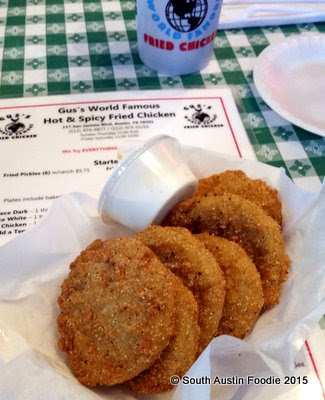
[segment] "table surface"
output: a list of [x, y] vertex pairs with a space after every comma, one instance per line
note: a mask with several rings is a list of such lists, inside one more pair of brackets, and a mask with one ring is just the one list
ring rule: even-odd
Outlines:
[[137, 52], [135, 16], [135, 1], [123, 0], [0, 0], [0, 94], [1, 98], [107, 91], [139, 89], [205, 88], [228, 85], [232, 88], [239, 112], [258, 160], [271, 165], [285, 167], [287, 173], [297, 184], [310, 189], [319, 189], [325, 175], [325, 139], [292, 125], [271, 110], [259, 96], [253, 83], [252, 70], [256, 58], [265, 47], [286, 37], [314, 32], [325, 33], [325, 23], [294, 25], [278, 27], [238, 29], [218, 32], [211, 61], [207, 67], [199, 73], [185, 76], [162, 76], [142, 64]]

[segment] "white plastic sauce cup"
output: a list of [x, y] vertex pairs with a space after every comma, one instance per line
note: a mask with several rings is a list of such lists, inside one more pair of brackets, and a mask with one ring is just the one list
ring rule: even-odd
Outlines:
[[106, 183], [99, 198], [98, 209], [103, 221], [107, 222], [114, 220], [136, 231], [142, 230], [151, 224], [160, 223], [174, 205], [186, 197], [190, 197], [195, 191], [197, 187], [197, 180], [182, 158], [180, 151], [180, 145], [176, 138], [164, 136], [157, 136], [140, 146], [125, 159], [113, 172]]
[[222, 0], [136, 0], [137, 41], [140, 58], [148, 66], [161, 73], [171, 75], [189, 74], [198, 71], [207, 65], [211, 57], [222, 4]]

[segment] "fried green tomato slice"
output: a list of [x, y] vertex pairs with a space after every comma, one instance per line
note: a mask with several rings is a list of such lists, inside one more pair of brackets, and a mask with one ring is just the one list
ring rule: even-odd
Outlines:
[[196, 239], [187, 229], [171, 227], [152, 226], [137, 234], [137, 238], [147, 245], [170, 270], [182, 279], [184, 283], [192, 292], [198, 304], [199, 310], [199, 326], [201, 331], [198, 348], [199, 355], [209, 343], [217, 334], [219, 321], [221, 317], [225, 295], [225, 282], [223, 274], [214, 257], [205, 247], [200, 241]]
[[210, 194], [222, 195], [228, 193], [237, 195], [258, 205], [281, 226], [282, 222], [282, 207], [279, 199], [277, 190], [273, 189], [263, 181], [259, 179], [251, 179], [242, 171], [238, 170], [232, 171], [228, 170], [219, 174], [215, 174], [209, 177], [201, 179], [199, 181], [197, 190], [193, 197], [184, 200], [177, 204], [169, 213], [161, 225], [168, 226], [182, 226], [191, 229], [191, 224], [190, 213], [200, 199]]
[[194, 362], [196, 357], [200, 332], [198, 324], [198, 306], [193, 295], [190, 290], [186, 288], [178, 277], [174, 275], [175, 281], [176, 298], [175, 309], [175, 323], [173, 336], [168, 346], [162, 353], [159, 359], [150, 368], [131, 380], [125, 383], [125, 386], [137, 393], [162, 393], [173, 389], [173, 385], [170, 382], [170, 377], [176, 375], [180, 377], [184, 375]]
[[259, 206], [281, 226], [282, 222], [281, 202], [278, 197], [278, 192], [260, 179], [251, 179], [242, 170], [227, 170], [227, 171], [199, 180], [198, 188], [196, 195], [200, 197], [207, 195], [211, 191], [218, 195], [222, 195], [227, 193], [236, 194], [247, 200], [251, 201]]
[[190, 218], [193, 231], [197, 233], [207, 232], [234, 241], [243, 247], [256, 266], [261, 278], [264, 296], [264, 309], [271, 307], [279, 302], [280, 291], [282, 282], [286, 280], [290, 261], [285, 251], [285, 245], [280, 226], [257, 205], [239, 196], [230, 194], [219, 196], [210, 193], [208, 196], [201, 199], [192, 210], [189, 217]]
[[206, 247], [214, 256], [224, 273], [226, 284], [226, 290], [225, 301], [221, 319], [219, 324], [218, 333], [220, 335], [224, 334], [242, 338], [252, 329], [261, 311], [264, 301], [261, 279], [256, 267], [242, 247], [234, 242], [205, 233], [195, 235]]
[[104, 241], [96, 240], [70, 264], [70, 273], [61, 286], [62, 291], [57, 301], [61, 311], [57, 320], [58, 330], [61, 336], [59, 340], [59, 348], [67, 354], [71, 370], [80, 382], [88, 386], [119, 384], [134, 377], [152, 365], [168, 345], [174, 330], [175, 294], [172, 274], [159, 260], [150, 249], [141, 242], [131, 238], [115, 238]]

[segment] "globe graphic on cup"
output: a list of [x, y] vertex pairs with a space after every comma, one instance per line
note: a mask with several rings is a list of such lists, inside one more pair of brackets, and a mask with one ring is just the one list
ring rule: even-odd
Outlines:
[[205, 18], [208, 10], [208, 5], [207, 0], [170, 0], [167, 4], [166, 8], [165, 13], [167, 20], [172, 27], [176, 30], [180, 32], [190, 32], [194, 30], [199, 27]]

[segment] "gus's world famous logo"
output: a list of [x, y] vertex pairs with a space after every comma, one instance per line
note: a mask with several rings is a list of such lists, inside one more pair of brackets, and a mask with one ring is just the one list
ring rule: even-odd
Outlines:
[[215, 37], [215, 22], [218, 18], [220, 12], [221, 0], [146, 0], [147, 14], [149, 11], [152, 22], [156, 28], [154, 32], [144, 32], [144, 41], [149, 45], [167, 51], [179, 50], [183, 52], [199, 49], [211, 43]]
[[34, 138], [38, 135], [31, 133], [34, 124], [30, 122], [31, 115], [22, 113], [24, 114], [15, 113], [15, 114], [0, 115], [0, 140], [7, 140], [12, 139], [14, 140], [19, 139]]

